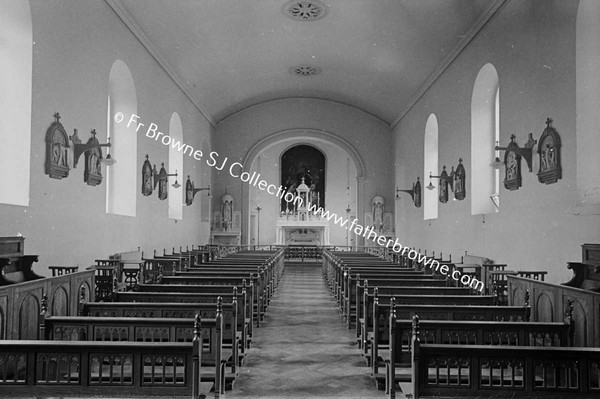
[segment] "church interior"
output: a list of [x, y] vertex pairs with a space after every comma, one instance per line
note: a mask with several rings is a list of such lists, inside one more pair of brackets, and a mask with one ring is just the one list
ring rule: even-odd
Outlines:
[[596, 397], [600, 392], [600, 126], [600, 0], [0, 0], [0, 113], [0, 325], [0, 397], [243, 397], [247, 398], [314, 397], [412, 398], [427, 397]]

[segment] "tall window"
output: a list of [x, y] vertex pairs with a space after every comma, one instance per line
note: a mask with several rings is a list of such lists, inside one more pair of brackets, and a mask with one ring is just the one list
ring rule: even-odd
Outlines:
[[[182, 187], [176, 188], [171, 185], [175, 181], [169, 180], [168, 189], [168, 209], [169, 219], [183, 220], [183, 191]], [[169, 148], [168, 169], [167, 173], [172, 174], [178, 173], [177, 180], [182, 186], [185, 185], [183, 166], [183, 153], [178, 146], [171, 145]], [[171, 117], [169, 127], [169, 134], [173, 142], [184, 143], [183, 134], [181, 121], [179, 116], [175, 111]]]
[[[112, 66], [109, 77], [107, 128], [107, 135], [111, 140], [111, 155], [117, 162], [107, 169], [107, 193], [106, 212], [119, 215], [130, 216], [136, 216], [136, 194], [140, 189], [137, 183], [138, 170], [140, 170], [137, 164], [137, 144], [136, 123], [129, 123], [132, 114], [137, 115], [137, 97], [133, 78], [127, 65], [121, 60], [116, 60]], [[117, 113], [122, 113], [124, 119], [118, 122], [114, 120]]]
[[496, 143], [499, 139], [499, 82], [497, 72], [493, 65], [488, 63], [481, 68], [476, 79], [473, 90], [471, 108], [471, 215], [498, 213], [499, 199], [500, 169], [493, 169], [490, 165], [499, 154], [494, 148]]
[[[431, 114], [428, 119], [426, 124], [424, 140], [424, 177], [428, 179], [430, 173], [433, 175], [438, 175], [440, 171], [438, 169], [438, 122], [435, 114]], [[436, 188], [432, 190], [424, 190], [423, 200], [424, 212], [424, 220], [434, 219], [438, 219], [438, 188], [439, 184], [434, 184]]]
[[[20, 0], [7, 0], [2, 2], [0, 17], [0, 76], [0, 115], [2, 122], [0, 126], [0, 188], [0, 203], [24, 206], [29, 206], [30, 170], [31, 135], [32, 81], [32, 45], [33, 41], [31, 13], [29, 2]], [[52, 115], [47, 115], [48, 126], [52, 120]]]
[[596, 0], [581, 0], [578, 7], [576, 37], [576, 142], [578, 206], [600, 207], [600, 157], [597, 152], [600, 147], [600, 135], [598, 131], [598, 113], [600, 109], [600, 39], [600, 2]]

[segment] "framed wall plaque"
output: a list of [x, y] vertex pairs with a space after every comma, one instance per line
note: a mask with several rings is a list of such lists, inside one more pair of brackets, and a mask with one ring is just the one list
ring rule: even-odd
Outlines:
[[150, 164], [148, 155], [146, 155], [146, 159], [142, 167], [142, 194], [145, 196], [150, 196], [153, 191], [153, 184], [152, 180], [153, 172], [151, 162]]
[[462, 163], [462, 159], [459, 159], [459, 163], [454, 174], [454, 195], [455, 199], [460, 200], [464, 200], [466, 196], [466, 172], [464, 167]]
[[540, 137], [537, 151], [539, 158], [539, 170], [537, 174], [539, 183], [552, 184], [557, 182], [557, 180], [562, 178], [561, 157], [561, 139], [557, 132], [551, 125], [553, 121], [548, 117], [546, 121], [547, 126]]
[[190, 179], [190, 178], [189, 174], [188, 176], [185, 187], [185, 204], [188, 206], [192, 205], [194, 196], [194, 186]]
[[417, 176], [417, 181], [414, 185], [413, 190], [413, 200], [415, 207], [420, 208], [422, 203], [422, 193], [421, 184], [419, 179]]
[[448, 179], [450, 179], [446, 171], [446, 168], [444, 164], [442, 173], [440, 174], [440, 178], [438, 179], [439, 183], [439, 202], [444, 203], [448, 203], [449, 193], [448, 191], [449, 187]]
[[84, 155], [85, 157], [85, 161], [84, 180], [88, 185], [95, 186], [102, 182], [101, 166], [102, 154], [101, 147], [99, 147], [99, 143], [100, 144], [96, 137], [96, 130], [91, 131], [92, 136], [88, 140], [86, 144], [98, 145], [98, 146], [85, 151]]
[[[506, 150], [504, 158], [505, 170], [505, 178], [503, 183], [505, 188], [511, 191], [517, 190], [521, 186], [522, 182], [521, 173], [521, 156], [513, 151]], [[518, 144], [514, 140], [516, 136], [511, 134], [511, 140], [507, 148], [519, 148]]]
[[55, 121], [51, 124], [46, 133], [45, 142], [46, 140], [46, 174], [48, 174], [50, 178], [61, 179], [67, 177], [70, 169], [68, 164], [69, 144], [69, 139], [63, 126], [60, 122], [60, 115], [58, 112], [54, 114]]

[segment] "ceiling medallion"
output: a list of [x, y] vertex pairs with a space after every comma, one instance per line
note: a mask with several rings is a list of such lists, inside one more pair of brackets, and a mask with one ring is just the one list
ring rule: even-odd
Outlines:
[[318, 0], [302, 1], [304, 0], [291, 0], [284, 4], [282, 8], [283, 14], [295, 20], [304, 21], [314, 21], [323, 18], [327, 14], [328, 8], [324, 3]]
[[291, 74], [301, 76], [308, 76], [320, 74], [322, 70], [318, 67], [313, 65], [306, 64], [302, 64], [302, 65], [295, 66], [290, 68], [289, 71]]

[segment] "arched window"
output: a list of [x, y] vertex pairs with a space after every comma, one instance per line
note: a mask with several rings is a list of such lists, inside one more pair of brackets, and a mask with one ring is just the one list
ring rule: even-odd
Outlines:
[[[304, 182], [310, 189], [309, 195], [311, 199], [306, 199], [306, 206], [312, 204], [325, 208], [325, 191], [326, 161], [324, 153], [315, 147], [308, 145], [296, 145], [286, 150], [281, 156], [280, 166], [281, 178], [281, 186], [287, 188], [288, 192], [296, 193], [296, 188]], [[280, 199], [280, 211], [285, 211], [295, 204]]]
[[[168, 189], [168, 214], [170, 219], [183, 220], [183, 191], [182, 187], [176, 188], [171, 184], [175, 181], [169, 180]], [[183, 151], [181, 150], [179, 145], [170, 145], [169, 148], [168, 169], [167, 173], [171, 174], [178, 173], [177, 180], [180, 184], [185, 184], [183, 166]], [[175, 111], [171, 117], [169, 127], [169, 135], [172, 139], [172, 142], [184, 143], [183, 137], [182, 124], [179, 116]]]
[[[111, 140], [111, 155], [117, 162], [107, 169], [107, 192], [106, 213], [128, 216], [136, 216], [136, 194], [139, 188], [137, 182], [138, 172], [140, 168], [137, 164], [137, 123], [130, 123], [131, 115], [137, 115], [137, 99], [135, 87], [132, 75], [126, 64], [122, 60], [118, 60], [113, 63], [109, 77], [107, 135]], [[115, 116], [118, 112], [123, 114], [123, 121], [115, 121]]]
[[490, 165], [499, 154], [494, 148], [496, 143], [499, 139], [499, 84], [498, 75], [493, 65], [488, 63], [481, 68], [475, 82], [472, 95], [471, 112], [471, 214], [474, 215], [498, 212], [499, 198], [500, 170], [494, 168]]
[[[427, 179], [430, 174], [435, 175], [439, 175], [440, 172], [438, 168], [438, 122], [435, 114], [431, 114], [428, 119], [426, 124], [424, 140], [424, 175]], [[424, 220], [434, 219], [438, 219], [438, 184], [433, 184], [437, 187], [432, 190], [424, 190], [423, 201], [424, 199]]]
[[[0, 196], [0, 203], [24, 206], [29, 206], [31, 137], [32, 79], [32, 49], [33, 41], [31, 11], [29, 2], [20, 0], [9, 0], [3, 2], [0, 14], [0, 58], [2, 62], [0, 76], [0, 114], [2, 121], [0, 125]], [[48, 120], [52, 121], [52, 115], [46, 115]]]
[[600, 157], [597, 152], [600, 147], [600, 135], [598, 131], [598, 110], [600, 110], [600, 39], [600, 2], [596, 0], [580, 0], [577, 17], [576, 42], [576, 142], [578, 206], [595, 207], [594, 213], [598, 213], [600, 205]]

